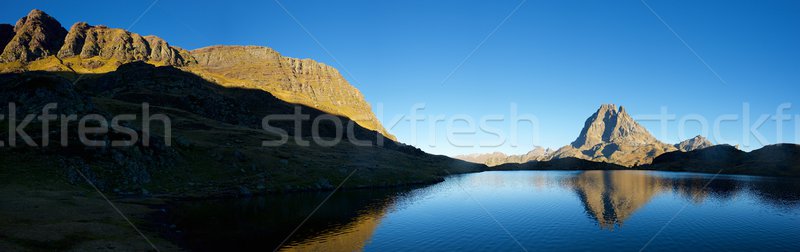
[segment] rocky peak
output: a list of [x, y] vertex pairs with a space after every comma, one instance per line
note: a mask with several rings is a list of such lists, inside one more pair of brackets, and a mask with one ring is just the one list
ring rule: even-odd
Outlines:
[[630, 116], [622, 106], [618, 108], [612, 104], [604, 104], [593, 114], [587, 119], [581, 132], [574, 142], [555, 151], [549, 158], [556, 159], [574, 157], [594, 161], [607, 162], [625, 166], [633, 166], [650, 163], [655, 157], [664, 153], [676, 150], [674, 146], [660, 142]]
[[[0, 24], [0, 46], [2, 50], [0, 57], [0, 62], [20, 62], [23, 70], [48, 70], [55, 69], [64, 70], [68, 69], [79, 72], [91, 72], [98, 68], [105, 66], [104, 71], [111, 71], [121, 64], [136, 61], [146, 61], [158, 65], [171, 65], [182, 66], [194, 62], [188, 51], [168, 45], [164, 40], [154, 36], [144, 36], [121, 29], [111, 28], [104, 26], [92, 26], [84, 22], [75, 23], [69, 31], [65, 30], [57, 20], [42, 11], [34, 9], [26, 16], [20, 19], [13, 28], [7, 24]], [[57, 59], [49, 59], [45, 62], [40, 64], [27, 64], [34, 61], [43, 60], [49, 56], [57, 56]], [[48, 66], [44, 69], [29, 68], [25, 65]], [[0, 69], [6, 72], [13, 69]]]
[[58, 53], [59, 58], [79, 57], [82, 59], [88, 59], [94, 57], [99, 57], [103, 59], [112, 59], [118, 62], [125, 63], [135, 61], [147, 61], [158, 62], [165, 65], [176, 65], [181, 66], [193, 61], [188, 52], [182, 49], [170, 46], [162, 39], [155, 36], [144, 36], [121, 29], [102, 26], [91, 26], [84, 22], [78, 22], [72, 26], [64, 41], [64, 45]]
[[578, 148], [597, 145], [603, 143], [622, 143], [632, 145], [641, 145], [658, 142], [646, 129], [641, 126], [630, 116], [629, 116], [621, 105], [618, 110], [614, 104], [604, 104], [591, 116], [586, 120], [585, 125], [578, 137], [572, 144], [573, 147]]
[[704, 137], [700, 135], [698, 135], [690, 139], [685, 140], [677, 144], [675, 144], [675, 146], [678, 150], [685, 151], [691, 151], [705, 148], [713, 146], [713, 145], [709, 140]]
[[[40, 10], [34, 9], [26, 16], [19, 19], [13, 29], [13, 36], [6, 42], [0, 55], [0, 62], [22, 61], [27, 62], [57, 54], [62, 45], [67, 32], [58, 21]], [[0, 34], [0, 39], [7, 37], [9, 35], [7, 31], [3, 30]]]

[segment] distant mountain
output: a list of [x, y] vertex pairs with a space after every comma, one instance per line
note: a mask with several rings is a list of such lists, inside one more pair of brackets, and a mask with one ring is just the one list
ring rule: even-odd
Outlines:
[[664, 154], [654, 159], [652, 164], [641, 166], [642, 169], [681, 171], [697, 172], [759, 175], [778, 176], [800, 176], [800, 145], [794, 144], [778, 144], [766, 146], [748, 153], [729, 145], [717, 145], [686, 152], [672, 152]]
[[494, 166], [509, 163], [525, 163], [531, 161], [540, 161], [549, 159], [549, 155], [554, 151], [552, 149], [535, 146], [532, 150], [525, 154], [519, 155], [507, 155], [500, 152], [486, 153], [462, 155], [456, 156], [455, 158], [470, 162], [484, 164], [488, 166]]
[[713, 145], [709, 140], [704, 137], [700, 135], [699, 135], [689, 139], [685, 140], [679, 143], [674, 145], [678, 150], [686, 152], [687, 151], [691, 151], [705, 148], [713, 146]]
[[601, 162], [607, 162], [630, 167], [635, 165], [649, 163], [656, 157], [664, 153], [677, 150], [674, 146], [660, 142], [627, 114], [624, 108], [620, 106], [618, 110], [614, 104], [604, 104], [594, 114], [587, 119], [581, 132], [574, 142], [555, 151], [551, 157], [555, 159], [572, 157]]
[[690, 151], [714, 146], [709, 140], [700, 135], [673, 145], [660, 142], [643, 127], [633, 120], [621, 105], [618, 110], [614, 104], [604, 104], [595, 113], [586, 120], [584, 128], [574, 142], [555, 151], [536, 146], [532, 151], [524, 155], [508, 155], [498, 152], [482, 154], [475, 154], [456, 156], [456, 158], [471, 162], [485, 164], [489, 166], [495, 166], [508, 163], [523, 163], [531, 161], [545, 161], [573, 157], [591, 161], [612, 163], [629, 167], [651, 163], [650, 162], [656, 157], [664, 153], [675, 151]]
[[397, 140], [380, 123], [363, 95], [354, 87], [333, 67], [312, 60], [286, 57], [267, 47], [249, 46], [214, 46], [198, 49], [191, 52], [171, 45], [157, 36], [144, 36], [121, 29], [78, 22], [71, 26], [69, 31], [65, 30], [56, 19], [39, 10], [32, 10], [28, 15], [22, 18], [14, 25], [0, 24], [0, 73], [42, 70], [81, 73], [107, 73], [126, 63], [141, 61], [158, 66], [175, 66], [185, 71], [189, 71], [227, 87], [240, 87], [264, 90], [287, 102], [301, 104], [333, 114], [348, 117], [361, 126], [378, 132], [390, 139]]

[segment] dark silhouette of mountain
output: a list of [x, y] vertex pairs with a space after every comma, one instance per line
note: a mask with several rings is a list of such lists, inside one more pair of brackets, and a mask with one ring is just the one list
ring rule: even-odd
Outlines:
[[[301, 105], [287, 103], [262, 90], [224, 87], [195, 75], [170, 66], [156, 67], [139, 61], [120, 66], [117, 71], [83, 77], [73, 86], [72, 81], [78, 77], [69, 73], [45, 72], [26, 72], [0, 75], [0, 108], [6, 110], [10, 102], [17, 104], [19, 113], [40, 113], [44, 104], [57, 101], [61, 113], [98, 114], [110, 119], [114, 115], [126, 114], [141, 115], [141, 103], [149, 103], [151, 114], [165, 114], [171, 121], [173, 138], [165, 139], [161, 122], [155, 123], [150, 146], [88, 148], [81, 143], [76, 134], [77, 122], [73, 121], [68, 146], [63, 147], [57, 142], [61, 127], [51, 126], [51, 144], [47, 147], [29, 147], [18, 137], [15, 148], [1, 148], [3, 162], [14, 169], [5, 169], [5, 173], [23, 169], [28, 174], [66, 176], [65, 182], [82, 183], [77, 170], [85, 174], [102, 190], [138, 194], [142, 192], [188, 196], [196, 195], [245, 194], [274, 191], [331, 189], [357, 168], [343, 188], [351, 188], [436, 182], [449, 173], [458, 173], [483, 170], [485, 166], [425, 153], [416, 148], [387, 139], [377, 132], [363, 128], [345, 117], [333, 115]], [[303, 146], [292, 141], [278, 147], [261, 147], [261, 141], [281, 139], [279, 134], [262, 130], [261, 118], [268, 115], [295, 113], [296, 107], [310, 116], [299, 124], [291, 122], [277, 122], [270, 125], [284, 130], [290, 138], [297, 136], [311, 145]], [[323, 146], [315, 143], [312, 134], [313, 120], [322, 116], [338, 118], [344, 126], [352, 125], [352, 131], [341, 131], [332, 123], [318, 123], [319, 138], [330, 140], [340, 132], [344, 141], [334, 146]], [[107, 137], [99, 136], [98, 141], [128, 140], [127, 135], [112, 128]], [[37, 144], [41, 144], [41, 130], [32, 123], [27, 130]], [[25, 169], [35, 165], [30, 162], [59, 168], [51, 170]], [[127, 126], [141, 133], [142, 121], [130, 121]], [[359, 146], [349, 142], [349, 137], [372, 145]], [[3, 130], [0, 139], [9, 139], [8, 130]], [[173, 145], [164, 144], [168, 139]]]
[[800, 145], [792, 144], [777, 144], [766, 146], [748, 153], [729, 145], [718, 145], [687, 152], [674, 152], [666, 153], [654, 159], [652, 164], [638, 167], [644, 169], [697, 172], [759, 175], [776, 176], [800, 176]]
[[532, 161], [520, 164], [516, 163], [508, 163], [487, 168], [491, 170], [616, 170], [629, 169], [626, 167], [615, 164], [602, 162], [598, 162], [572, 157], [567, 157], [565, 158], [561, 158], [544, 161]]

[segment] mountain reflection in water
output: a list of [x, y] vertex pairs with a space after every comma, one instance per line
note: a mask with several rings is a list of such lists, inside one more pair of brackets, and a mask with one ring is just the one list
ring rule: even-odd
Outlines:
[[[579, 222], [580, 215], [570, 214], [570, 197], [577, 199], [585, 214], [596, 225], [595, 230], [614, 231], [627, 229], [622, 225], [659, 196], [663, 196], [673, 205], [702, 206], [706, 201], [721, 202], [729, 201], [741, 195], [763, 205], [754, 208], [784, 209], [793, 213], [800, 213], [800, 181], [791, 179], [704, 174], [639, 171], [582, 171], [578, 172], [532, 171], [490, 172], [452, 176], [442, 183], [421, 188], [339, 191], [328, 200], [289, 239], [280, 250], [285, 251], [354, 251], [366, 249], [404, 248], [391, 245], [396, 240], [419, 239], [420, 243], [411, 246], [444, 246], [437, 249], [455, 248], [451, 245], [438, 244], [439, 240], [456, 240], [450, 236], [481, 226], [492, 226], [493, 222], [485, 222], [486, 213], [473, 207], [478, 200], [502, 222], [514, 224], [515, 219], [532, 223], [512, 231], [519, 234], [523, 243], [542, 244], [536, 239], [546, 239], [540, 231], [549, 228], [569, 235], [569, 229], [581, 230], [592, 236], [604, 236], [588, 229]], [[176, 230], [169, 233], [185, 246], [194, 250], [219, 250], [233, 246], [242, 250], [273, 250], [328, 196], [329, 192], [264, 196], [244, 199], [224, 199], [174, 202], [165, 218], [176, 225]], [[415, 234], [412, 225], [442, 226]], [[516, 204], [542, 205], [532, 210], [515, 210]], [[661, 223], [676, 212], [663, 213], [657, 222]], [[537, 197], [526, 202], [515, 195], [533, 195]], [[393, 235], [376, 235], [375, 231], [381, 227]], [[459, 219], [447, 224], [436, 224], [438, 220]], [[546, 221], [549, 217], [562, 219], [554, 224]], [[460, 238], [482, 244], [486, 242], [473, 238]], [[645, 232], [655, 233], [655, 229], [647, 226]], [[646, 228], [640, 221], [635, 229]], [[425, 205], [424, 210], [417, 210], [417, 205]], [[467, 247], [477, 251], [481, 247]]]

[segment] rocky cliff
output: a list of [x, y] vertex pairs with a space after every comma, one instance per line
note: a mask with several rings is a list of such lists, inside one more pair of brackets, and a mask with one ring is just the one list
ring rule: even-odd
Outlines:
[[183, 66], [195, 62], [188, 51], [167, 44], [164, 40], [154, 36], [144, 36], [121, 29], [98, 26], [92, 26], [84, 22], [79, 22], [73, 25], [68, 32], [54, 18], [39, 10], [33, 10], [26, 16], [21, 18], [11, 30], [9, 24], [0, 25], [0, 44], [3, 49], [0, 59], [0, 72], [7, 72], [36, 70], [59, 71], [71, 71], [79, 73], [98, 73], [112, 71], [121, 64], [137, 61], [143, 61], [156, 65], [166, 65]]
[[56, 54], [63, 44], [67, 32], [58, 21], [45, 13], [39, 10], [34, 9], [26, 16], [19, 19], [11, 32], [8, 31], [8, 25], [4, 25], [0, 34], [0, 39], [5, 40], [9, 37], [8, 41], [3, 44], [3, 50], [0, 56], [0, 62], [27, 61], [31, 61], [48, 56]]
[[123, 64], [138, 61], [143, 61], [156, 66], [171, 65], [195, 73], [224, 86], [253, 88], [266, 91], [285, 101], [305, 105], [325, 112], [350, 118], [363, 127], [376, 131], [389, 138], [396, 139], [383, 128], [362, 94], [345, 80], [335, 68], [309, 59], [286, 58], [270, 48], [253, 46], [215, 46], [199, 49], [192, 52], [173, 46], [157, 36], [144, 36], [121, 29], [99, 25], [93, 26], [83, 22], [74, 23], [68, 33], [58, 21], [39, 10], [33, 10], [26, 16], [20, 19], [15, 26], [0, 24], [0, 45], [3, 49], [0, 59], [0, 73], [41, 70], [83, 73], [105, 73], [113, 71]]
[[191, 51], [192, 56], [197, 60], [197, 64], [189, 66], [186, 69], [213, 81], [227, 86], [253, 88], [267, 91], [279, 98], [288, 102], [301, 104], [316, 108], [332, 114], [345, 116], [352, 119], [360, 125], [368, 129], [374, 130], [389, 138], [394, 139], [382, 126], [372, 111], [371, 107], [359, 90], [349, 84], [335, 68], [309, 59], [297, 59], [283, 56], [271, 48], [256, 46], [212, 46]]
[[643, 127], [633, 120], [621, 105], [618, 110], [614, 104], [604, 104], [595, 113], [586, 120], [584, 127], [575, 141], [570, 144], [559, 149], [553, 154], [552, 158], [574, 157], [593, 161], [614, 163], [625, 166], [632, 166], [650, 163], [656, 157], [664, 153], [677, 150], [674, 146], [660, 142]]
[[91, 26], [84, 22], [78, 22], [72, 26], [66, 37], [64, 45], [58, 53], [59, 58], [79, 57], [83, 59], [98, 57], [102, 59], [112, 59], [116, 61], [125, 63], [135, 61], [149, 61], [161, 63], [163, 65], [173, 65], [180, 66], [185, 65], [193, 61], [188, 51], [175, 47], [169, 46], [163, 39], [153, 36], [144, 36], [117, 28], [109, 28], [105, 26]]

